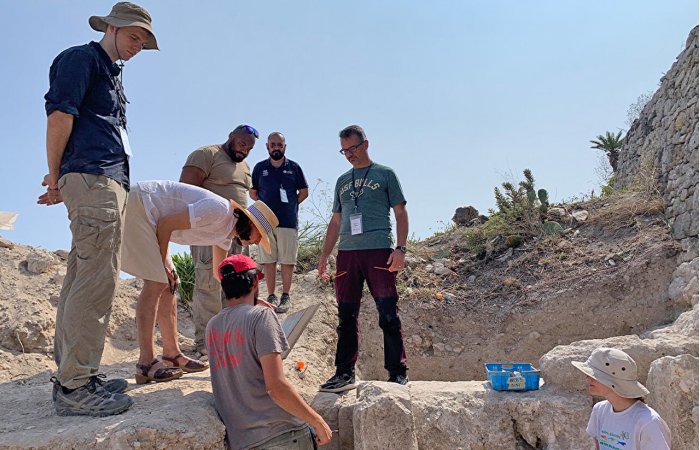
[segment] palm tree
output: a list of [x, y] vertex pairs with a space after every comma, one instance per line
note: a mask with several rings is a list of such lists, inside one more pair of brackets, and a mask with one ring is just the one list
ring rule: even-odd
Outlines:
[[592, 145], [591, 148], [603, 150], [606, 154], [613, 171], [613, 172], [617, 172], [617, 164], [620, 150], [624, 143], [624, 138], [621, 137], [623, 132], [621, 129], [616, 135], [612, 132], [606, 130], [605, 136], [601, 135], [597, 136], [596, 140], [591, 140]]

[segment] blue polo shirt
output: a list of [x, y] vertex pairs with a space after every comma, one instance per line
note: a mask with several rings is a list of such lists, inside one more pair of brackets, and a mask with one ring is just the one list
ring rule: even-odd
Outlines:
[[[261, 161], [255, 165], [252, 175], [252, 188], [258, 191], [258, 197], [270, 207], [279, 220], [279, 227], [286, 228], [298, 228], [298, 212], [297, 191], [308, 187], [303, 172], [297, 163], [285, 157], [285, 161], [279, 168], [275, 168], [268, 159]], [[280, 188], [285, 190], [288, 203], [282, 202]]]
[[113, 179], [129, 190], [129, 165], [119, 131], [119, 126], [126, 127], [125, 111], [127, 102], [119, 76], [120, 69], [98, 43], [91, 42], [87, 44], [68, 48], [57, 56], [51, 66], [49, 74], [50, 87], [45, 96], [45, 108], [48, 116], [55, 111], [60, 111], [74, 116], [73, 127], [61, 161], [59, 177], [72, 172], [103, 175]]

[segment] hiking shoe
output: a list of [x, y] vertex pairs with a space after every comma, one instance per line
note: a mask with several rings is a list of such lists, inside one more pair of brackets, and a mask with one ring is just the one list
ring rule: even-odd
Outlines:
[[408, 379], [407, 375], [403, 374], [399, 374], [395, 375], [390, 375], [389, 379], [386, 381], [403, 385], [406, 385], [409, 380]]
[[269, 294], [266, 300], [270, 305], [277, 306], [278, 302], [278, 299], [275, 294]]
[[[95, 382], [109, 393], [124, 393], [128, 385], [127, 379], [117, 378], [106, 380], [106, 375], [102, 374], [99, 374], [91, 378], [95, 379]], [[55, 403], [57, 392], [61, 387], [60, 383], [56, 377], [51, 377], [50, 381], [53, 383], [52, 399]]]
[[91, 378], [94, 378], [96, 383], [98, 384], [108, 392], [114, 394], [123, 394], [128, 386], [127, 380], [123, 378], [114, 378], [108, 380], [105, 374], [99, 374]]
[[355, 379], [355, 375], [350, 373], [346, 373], [340, 374], [336, 373], [334, 376], [329, 379], [326, 383], [322, 384], [319, 390], [321, 392], [341, 392], [351, 390], [356, 388]]
[[276, 307], [275, 312], [278, 313], [287, 313], [291, 305], [291, 301], [288, 293], [283, 293], [280, 300], [279, 306]]
[[85, 415], [100, 417], [119, 414], [127, 410], [133, 404], [133, 400], [127, 395], [119, 393], [111, 393], [107, 391], [96, 381], [98, 377], [92, 377], [87, 384], [69, 392], [61, 387], [57, 389], [54, 404], [58, 416]]

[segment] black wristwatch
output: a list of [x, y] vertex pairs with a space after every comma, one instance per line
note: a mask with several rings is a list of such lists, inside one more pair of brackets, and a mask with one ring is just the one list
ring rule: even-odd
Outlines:
[[395, 247], [395, 250], [399, 250], [405, 254], [407, 251], [407, 250], [406, 246], [400, 246], [400, 245]]

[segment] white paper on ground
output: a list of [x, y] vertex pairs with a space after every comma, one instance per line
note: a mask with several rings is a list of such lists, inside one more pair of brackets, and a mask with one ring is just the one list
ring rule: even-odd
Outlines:
[[12, 230], [15, 229], [13, 225], [16, 220], [18, 216], [18, 213], [10, 212], [0, 212], [0, 230]]

